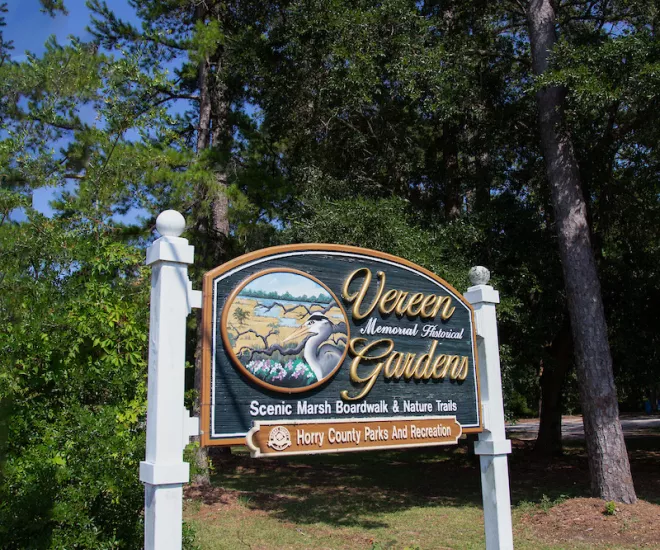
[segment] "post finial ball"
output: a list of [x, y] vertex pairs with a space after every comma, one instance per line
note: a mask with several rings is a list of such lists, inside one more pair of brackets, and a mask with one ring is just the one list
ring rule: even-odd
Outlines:
[[480, 266], [475, 266], [470, 269], [469, 274], [469, 278], [472, 284], [476, 286], [480, 285], [484, 285], [488, 283], [490, 279], [490, 271], [486, 267]]
[[166, 210], [159, 214], [156, 221], [156, 229], [161, 236], [178, 237], [182, 234], [185, 229], [185, 220], [182, 214], [175, 210]]

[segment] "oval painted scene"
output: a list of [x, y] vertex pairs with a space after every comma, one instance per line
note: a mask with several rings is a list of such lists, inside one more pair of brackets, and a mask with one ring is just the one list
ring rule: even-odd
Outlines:
[[320, 281], [300, 271], [284, 269], [272, 269], [255, 274], [241, 284], [229, 299], [223, 317], [223, 339], [232, 359], [245, 374], [259, 384], [273, 390], [288, 393], [307, 390], [320, 384], [331, 377], [343, 362], [349, 337], [347, 316], [333, 293]]

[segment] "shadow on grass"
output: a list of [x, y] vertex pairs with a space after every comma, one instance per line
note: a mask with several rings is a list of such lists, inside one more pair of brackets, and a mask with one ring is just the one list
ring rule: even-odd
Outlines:
[[[557, 502], [567, 498], [582, 497], [591, 497], [590, 479], [587, 455], [584, 441], [573, 439], [564, 441], [564, 456], [550, 460], [541, 459], [533, 453], [533, 441], [514, 441], [514, 451], [509, 460], [512, 498], [512, 504]], [[656, 474], [660, 469], [660, 437], [651, 433], [626, 437], [626, 441], [636, 493], [639, 498], [655, 504], [660, 504], [660, 480]]]
[[[421, 507], [482, 507], [478, 458], [469, 455], [463, 441], [458, 447], [392, 452], [371, 452], [292, 457], [285, 460], [271, 459], [251, 459], [245, 448], [234, 448], [232, 454], [214, 455], [213, 489], [203, 494], [202, 498], [207, 504], [222, 503], [230, 493], [249, 509], [267, 512], [271, 517], [299, 524], [323, 523], [337, 527], [383, 528], [388, 526], [385, 514]], [[554, 503], [569, 498], [590, 496], [588, 464], [583, 443], [576, 441], [566, 442], [564, 456], [550, 461], [541, 460], [532, 452], [533, 442], [514, 441], [514, 451], [509, 460], [512, 502], [513, 506]], [[638, 496], [653, 503], [660, 503], [660, 482], [655, 478], [660, 465], [660, 438], [630, 438], [628, 444]]]
[[286, 460], [268, 459], [251, 459], [244, 448], [235, 449], [230, 458], [220, 457], [214, 461], [215, 473], [212, 485], [249, 494], [248, 508], [266, 511], [275, 518], [302, 524], [324, 523], [334, 526], [355, 526], [363, 528], [388, 527], [380, 515], [416, 507], [444, 505], [461, 506], [478, 506], [481, 502], [480, 483], [478, 469], [461, 446], [449, 450], [441, 448], [435, 451], [371, 452], [295, 457]]
[[654, 436], [644, 435], [630, 437], [626, 437], [626, 443], [631, 461], [631, 469], [636, 491], [638, 497], [649, 502], [660, 505], [660, 478], [657, 473], [660, 472], [660, 432]]

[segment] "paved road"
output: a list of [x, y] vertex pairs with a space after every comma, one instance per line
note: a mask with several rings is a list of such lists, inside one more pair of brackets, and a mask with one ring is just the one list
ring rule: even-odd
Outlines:
[[[622, 416], [621, 419], [622, 428], [625, 436], [655, 435], [660, 437], [660, 416]], [[516, 439], [527, 440], [531, 440], [536, 439], [540, 422], [536, 419], [525, 419], [513, 424], [508, 424], [506, 429], [509, 436]], [[562, 437], [568, 439], [584, 439], [584, 434], [582, 417], [578, 416], [564, 416], [562, 420]]]

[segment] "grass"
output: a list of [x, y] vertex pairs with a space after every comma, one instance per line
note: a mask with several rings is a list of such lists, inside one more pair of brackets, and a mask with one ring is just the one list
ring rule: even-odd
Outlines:
[[[285, 461], [273, 459], [250, 459], [243, 448], [235, 448], [231, 456], [217, 457], [211, 489], [194, 494], [186, 507], [186, 519], [196, 526], [199, 546], [204, 549], [308, 549], [312, 548], [377, 550], [432, 549], [481, 549], [485, 548], [479, 469], [477, 461], [468, 455], [465, 444], [453, 448], [428, 451], [372, 452], [290, 458]], [[531, 459], [530, 449], [519, 443], [510, 460], [515, 547], [524, 550], [554, 550], [598, 548], [627, 549], [636, 546], [592, 544], [578, 540], [554, 543], [539, 539], [523, 519], [530, 514], [549, 513], [553, 507], [573, 497], [589, 495], [588, 474], [584, 449], [579, 445], [568, 448], [565, 457], [553, 463], [543, 463]], [[638, 492], [642, 498], [657, 503], [660, 492], [655, 481], [659, 457], [660, 438], [656, 438], [651, 446], [646, 442], [637, 448], [629, 443], [633, 457], [639, 460], [638, 475], [649, 474], [649, 482], [638, 483]]]

